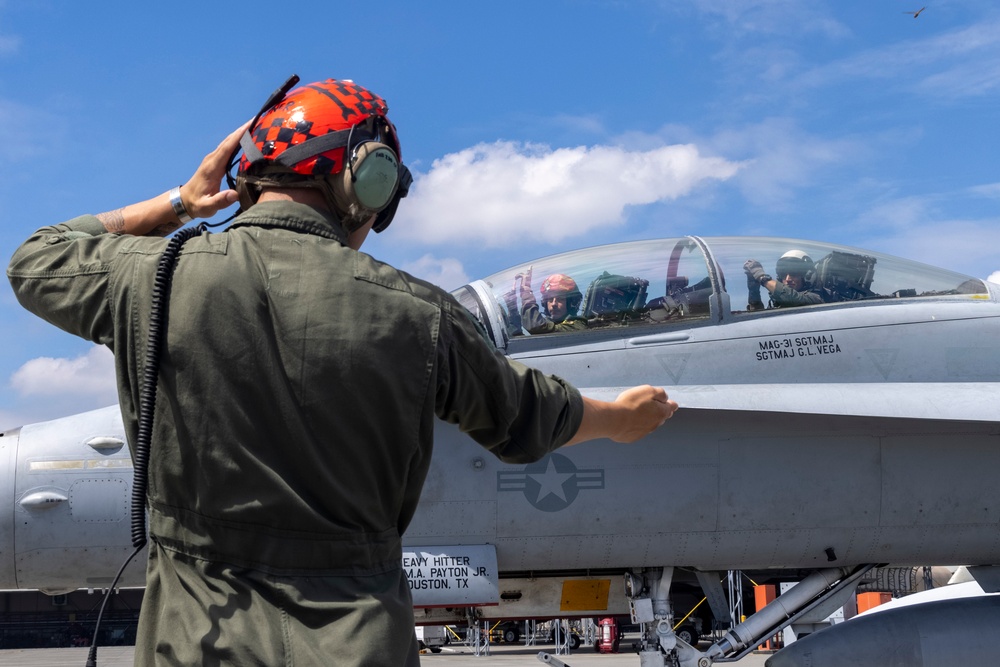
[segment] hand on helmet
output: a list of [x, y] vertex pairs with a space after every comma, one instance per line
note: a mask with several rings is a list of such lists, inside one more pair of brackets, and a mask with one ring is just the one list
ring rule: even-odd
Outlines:
[[757, 260], [751, 259], [745, 262], [744, 266], [744, 270], [748, 276], [752, 277], [759, 285], [764, 285], [773, 278], [765, 272], [761, 264]]
[[238, 194], [232, 189], [221, 190], [221, 184], [226, 172], [228, 159], [239, 144], [241, 138], [248, 128], [250, 120], [224, 139], [217, 148], [205, 157], [194, 174], [181, 188], [181, 198], [189, 215], [194, 218], [210, 218], [220, 210], [238, 202]]

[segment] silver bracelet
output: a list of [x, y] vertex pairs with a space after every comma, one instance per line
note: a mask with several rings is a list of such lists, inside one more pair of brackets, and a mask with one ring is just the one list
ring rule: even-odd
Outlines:
[[174, 212], [182, 224], [185, 224], [192, 221], [193, 219], [187, 211], [181, 198], [179, 185], [169, 191], [169, 199]]

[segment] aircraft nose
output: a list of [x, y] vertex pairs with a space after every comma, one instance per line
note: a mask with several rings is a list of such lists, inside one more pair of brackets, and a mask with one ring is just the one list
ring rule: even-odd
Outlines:
[[765, 661], [765, 667], [923, 667], [923, 661], [919, 649], [919, 641], [912, 641], [914, 637], [897, 636], [897, 641], [893, 641], [887, 627], [881, 623], [875, 628], [848, 623], [830, 627], [804, 637], [780, 650]]
[[975, 598], [929, 602], [862, 616], [821, 630], [790, 644], [765, 661], [765, 667], [951, 667], [955, 665], [992, 664], [995, 653], [995, 629], [1000, 623], [1000, 595]]
[[790, 644], [765, 660], [764, 667], [845, 667], [855, 664], [853, 652], [842, 650], [846, 647], [838, 643], [832, 646], [815, 636], [822, 633], [816, 633]]
[[790, 650], [795, 645], [793, 644], [786, 649], [782, 649], [778, 652], [765, 660], [765, 667], [799, 667], [801, 656], [785, 655], [786, 650]]

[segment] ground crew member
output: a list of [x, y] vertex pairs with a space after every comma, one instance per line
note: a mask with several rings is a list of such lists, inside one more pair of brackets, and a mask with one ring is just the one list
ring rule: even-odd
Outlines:
[[[610, 403], [584, 399], [572, 385], [509, 360], [485, 342], [470, 314], [445, 292], [358, 252], [370, 229], [385, 230], [409, 182], [384, 99], [349, 81], [330, 80], [300, 87], [220, 143], [184, 185], [145, 201], [37, 230], [15, 253], [7, 272], [20, 303], [55, 325], [114, 350], [120, 405], [130, 444], [134, 443], [156, 265], [168, 241], [158, 237], [194, 218], [208, 218], [239, 200], [244, 211], [226, 231], [187, 239], [174, 268], [161, 356], [148, 481], [149, 545], [146, 588], [135, 652], [136, 665], [378, 665], [415, 667], [419, 664], [410, 593], [401, 564], [401, 538], [416, 508], [431, 457], [434, 416], [455, 424], [505, 462], [535, 461], [557, 447], [599, 437], [632, 442], [661, 425], [678, 407], [661, 389], [637, 386]], [[235, 190], [219, 190], [231, 156], [243, 145]]]

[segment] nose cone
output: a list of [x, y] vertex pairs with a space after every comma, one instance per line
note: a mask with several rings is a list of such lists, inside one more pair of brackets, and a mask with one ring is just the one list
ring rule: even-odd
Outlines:
[[852, 626], [852, 622], [846, 622], [809, 635], [789, 645], [765, 661], [765, 667], [921, 667], [923, 664], [919, 649], [919, 643], [912, 633], [905, 633], [892, 637], [893, 630], [906, 630], [894, 624], [877, 623], [874, 627], [868, 624], [861, 624], [859, 619], [859, 626]]
[[1000, 624], [1000, 596], [985, 596], [976, 598], [925, 603], [862, 616], [817, 632], [789, 645], [765, 661], [765, 667], [949, 667], [967, 664], [992, 664], [995, 657], [995, 645], [990, 636]]

